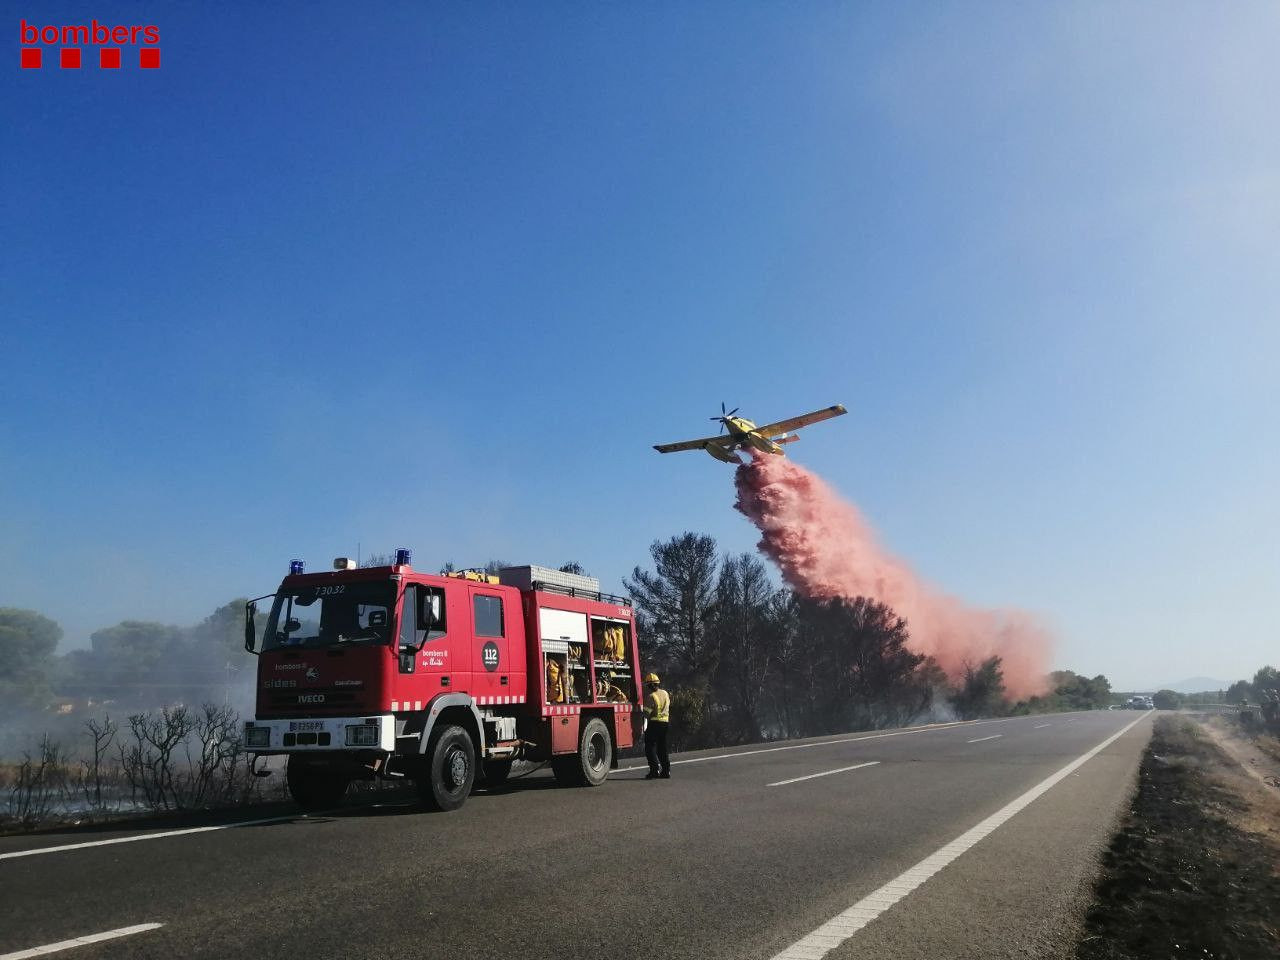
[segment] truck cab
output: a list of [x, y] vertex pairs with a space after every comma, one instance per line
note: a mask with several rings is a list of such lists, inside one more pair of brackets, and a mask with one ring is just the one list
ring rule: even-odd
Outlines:
[[358, 568], [347, 558], [337, 558], [331, 571], [307, 574], [301, 561], [295, 561], [276, 592], [246, 605], [245, 648], [259, 656], [255, 719], [245, 724], [245, 746], [257, 756], [286, 755], [288, 787], [296, 800], [310, 809], [337, 805], [353, 779], [411, 778], [428, 804], [441, 810], [459, 807], [476, 784], [500, 785], [517, 759], [550, 763], [558, 781], [598, 786], [617, 763], [618, 750], [632, 745], [639, 735], [642, 690], [633, 611], [628, 600], [600, 593], [598, 581], [537, 566], [508, 568], [496, 576], [470, 571], [437, 575], [415, 572], [404, 549], [388, 567]]

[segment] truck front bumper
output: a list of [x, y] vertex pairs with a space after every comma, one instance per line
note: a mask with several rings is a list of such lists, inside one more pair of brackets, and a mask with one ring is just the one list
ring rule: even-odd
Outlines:
[[395, 747], [395, 717], [391, 714], [355, 717], [280, 719], [245, 721], [244, 740], [246, 751], [258, 754], [270, 754], [324, 751], [375, 750], [391, 753]]

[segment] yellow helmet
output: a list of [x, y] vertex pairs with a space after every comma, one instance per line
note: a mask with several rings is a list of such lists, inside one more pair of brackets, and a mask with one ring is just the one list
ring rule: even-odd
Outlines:
[[644, 682], [656, 684], [661, 683], [657, 674], [651, 672], [644, 677]]

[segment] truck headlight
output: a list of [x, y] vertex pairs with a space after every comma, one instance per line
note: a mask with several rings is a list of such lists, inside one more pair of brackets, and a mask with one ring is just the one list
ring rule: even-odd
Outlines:
[[247, 748], [266, 748], [270, 746], [270, 737], [271, 731], [269, 727], [251, 727], [246, 727], [245, 736]]
[[379, 742], [379, 726], [362, 724], [360, 725], [347, 725], [346, 730], [346, 745], [368, 747], [377, 746]]

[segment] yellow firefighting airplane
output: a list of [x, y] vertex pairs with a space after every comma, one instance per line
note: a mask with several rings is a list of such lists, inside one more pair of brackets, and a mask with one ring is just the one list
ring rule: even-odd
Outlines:
[[743, 463], [735, 452], [743, 447], [774, 455], [785, 455], [782, 445], [797, 441], [799, 437], [788, 432], [847, 413], [846, 407], [839, 404], [799, 416], [758, 427], [752, 421], [736, 416], [738, 408], [727, 412], [722, 402], [722, 415], [708, 419], [721, 422], [721, 433], [717, 436], [668, 444], [655, 445], [654, 449], [662, 454], [695, 449], [703, 449], [714, 458], [727, 463]]

